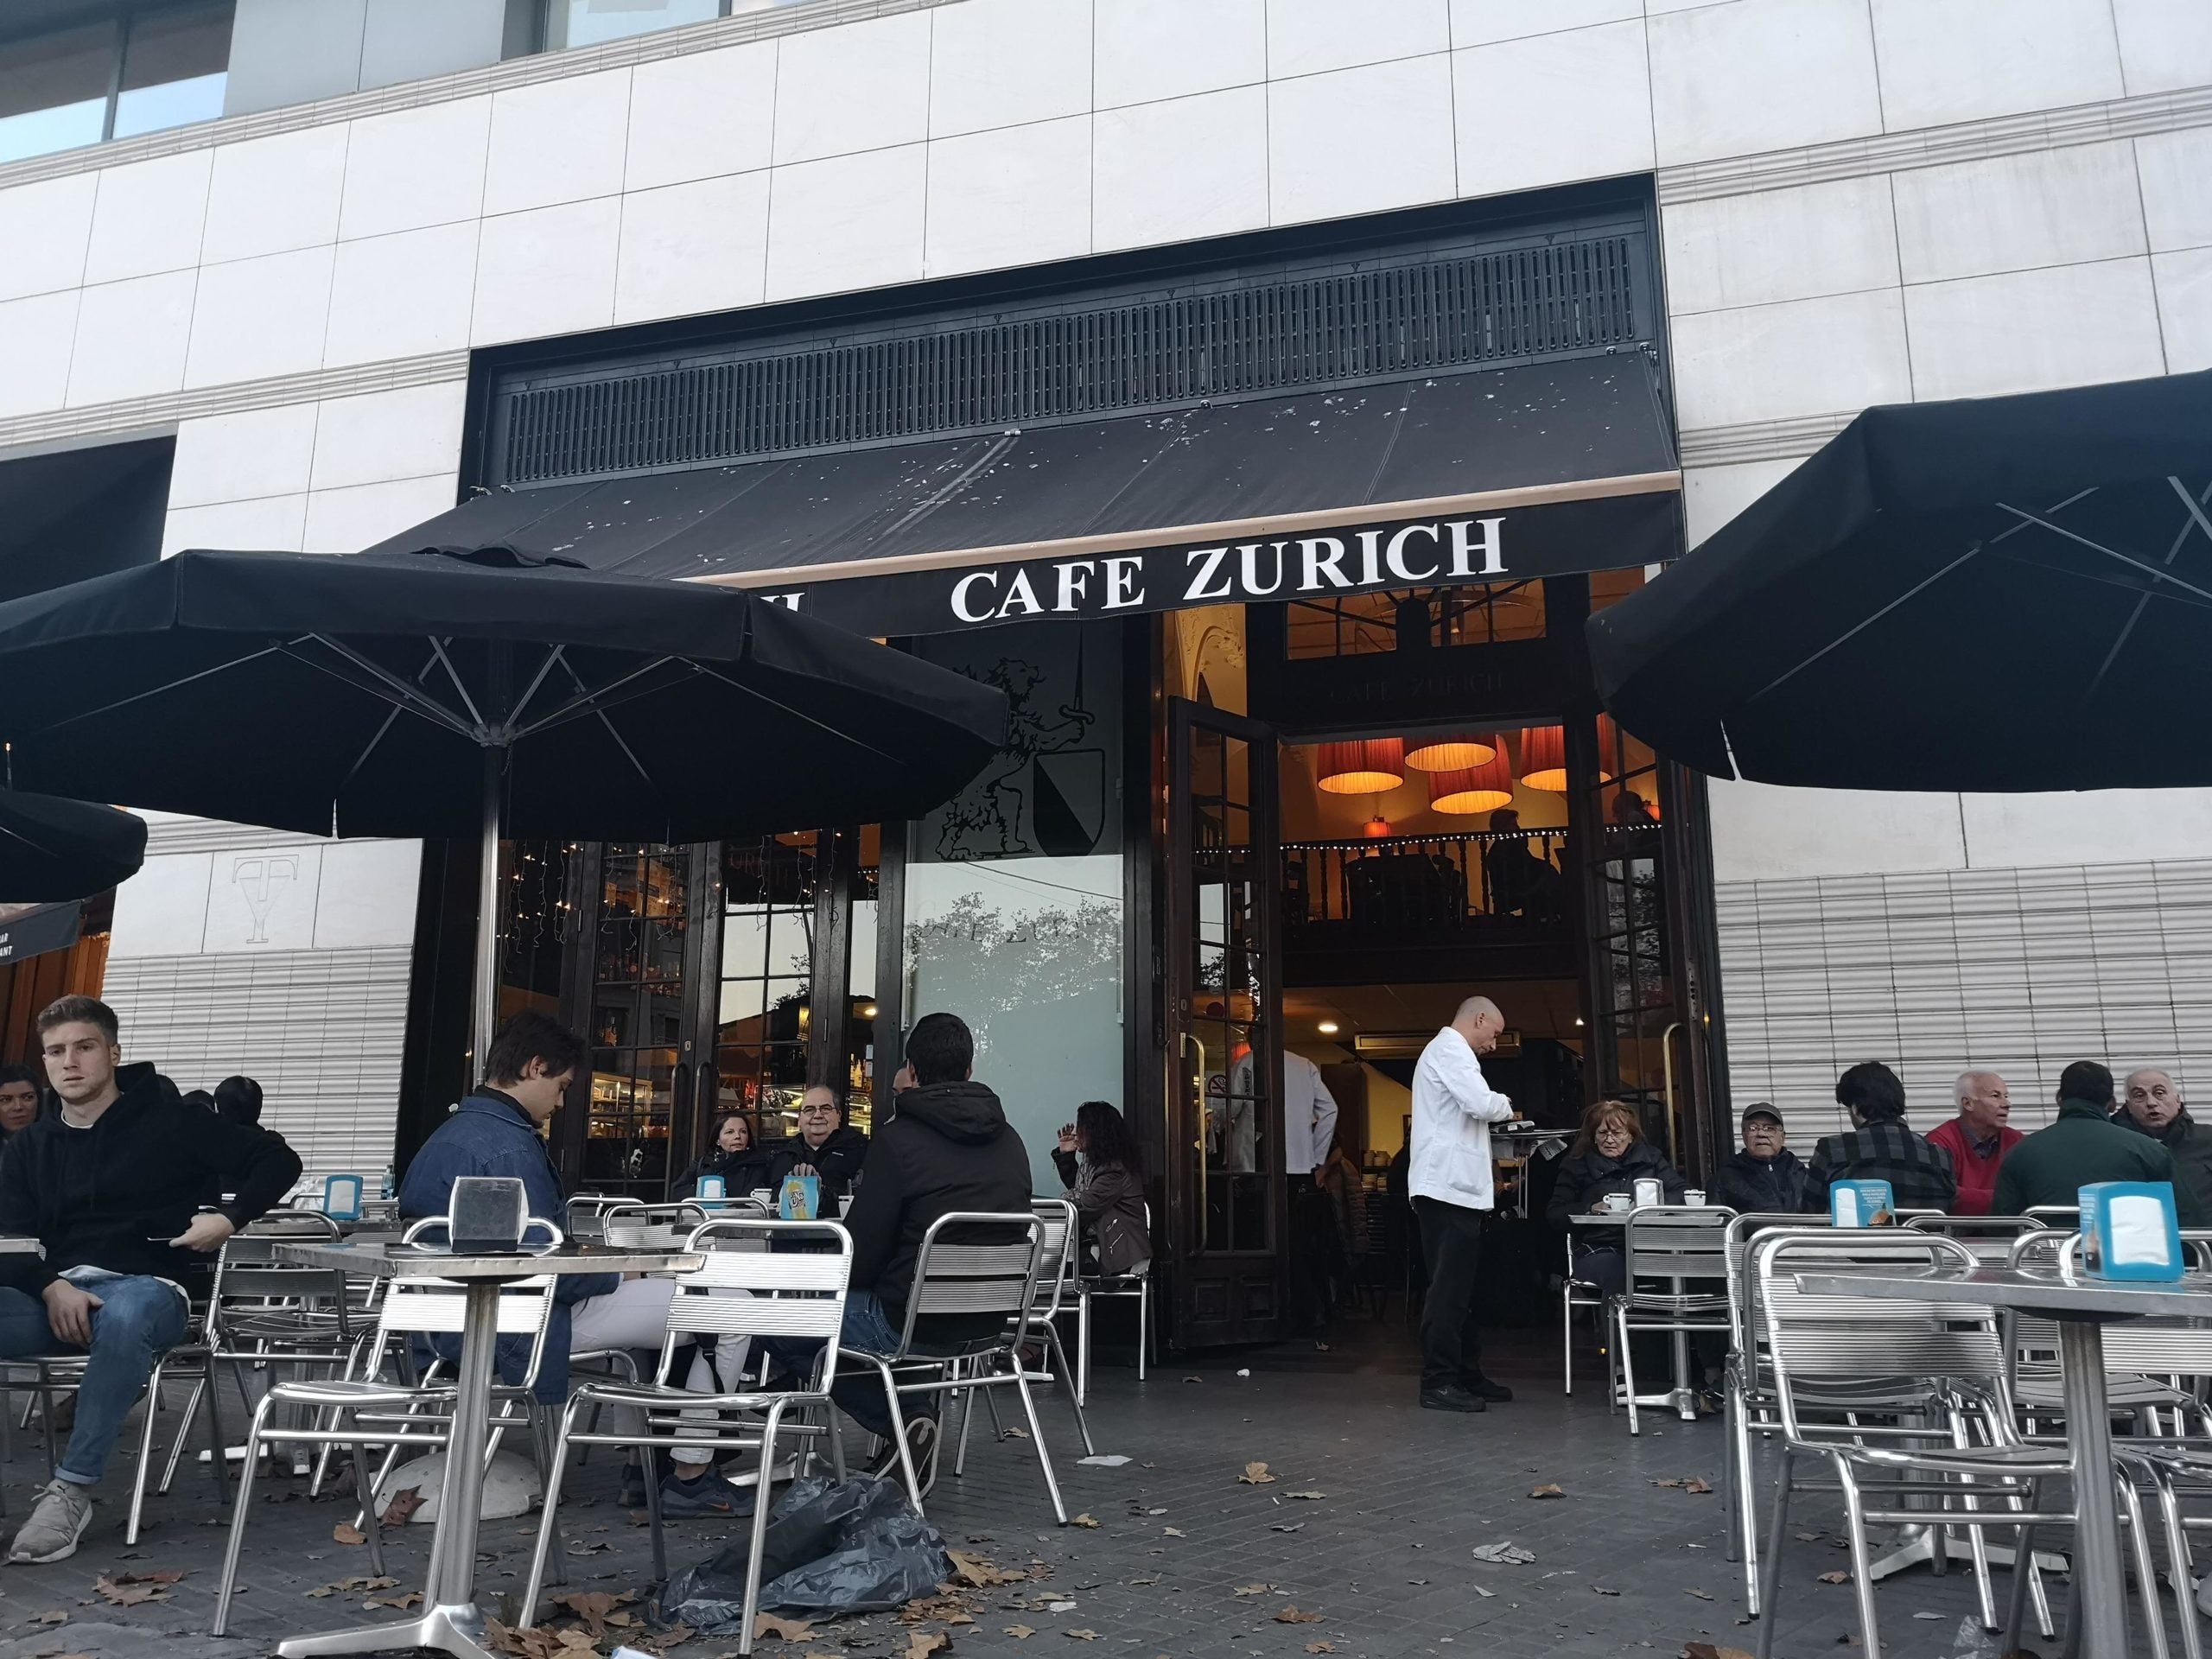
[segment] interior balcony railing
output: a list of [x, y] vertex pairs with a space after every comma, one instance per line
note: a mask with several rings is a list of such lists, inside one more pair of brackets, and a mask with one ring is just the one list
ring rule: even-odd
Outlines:
[[1562, 829], [1518, 832], [1475, 832], [1287, 842], [1281, 849], [1287, 944], [1291, 949], [1396, 942], [1460, 946], [1552, 942], [1567, 938], [1567, 835]]

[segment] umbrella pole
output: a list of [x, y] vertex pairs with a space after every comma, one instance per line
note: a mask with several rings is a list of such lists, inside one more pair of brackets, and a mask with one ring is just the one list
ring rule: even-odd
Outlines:
[[500, 750], [487, 747], [483, 752], [484, 772], [481, 824], [478, 923], [472, 1003], [470, 1082], [480, 1081], [496, 1020], [500, 942], [499, 864], [500, 834]]

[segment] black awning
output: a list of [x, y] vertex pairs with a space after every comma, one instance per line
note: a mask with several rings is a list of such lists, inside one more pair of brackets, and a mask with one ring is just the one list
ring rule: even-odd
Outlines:
[[1796, 785], [1919, 791], [2054, 791], [2212, 784], [2212, 730], [2195, 714], [2212, 701], [2212, 371], [1986, 398], [1872, 408], [1660, 578], [1590, 619], [1587, 633], [1599, 690], [1616, 721], [1662, 753], [1715, 775]]
[[766, 588], [800, 609], [871, 633], [929, 632], [1003, 621], [1535, 576], [1656, 563], [1680, 553], [1677, 461], [1653, 363], [1636, 352], [890, 447], [810, 452], [759, 462], [482, 496], [370, 550], [383, 552], [505, 547], [527, 556], [573, 558], [599, 570]]
[[72, 901], [67, 903], [30, 906], [0, 906], [0, 967], [75, 944], [80, 936], [82, 902]]

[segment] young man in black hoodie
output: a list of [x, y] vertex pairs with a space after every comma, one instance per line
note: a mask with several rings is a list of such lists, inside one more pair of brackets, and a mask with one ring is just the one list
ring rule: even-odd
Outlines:
[[[1028, 1212], [1032, 1182], [1028, 1154], [992, 1090], [972, 1079], [973, 1038], [959, 1018], [942, 1012], [921, 1018], [908, 1036], [905, 1054], [912, 1081], [895, 1095], [893, 1115], [874, 1135], [843, 1220], [854, 1244], [850, 1282], [840, 1341], [842, 1347], [879, 1353], [893, 1352], [901, 1334], [920, 1243], [933, 1222], [957, 1211]], [[990, 1339], [1006, 1329], [1002, 1315], [924, 1315], [917, 1323], [918, 1344], [948, 1352], [966, 1343]], [[842, 1370], [833, 1395], [848, 1414], [879, 1437], [889, 1438], [892, 1424], [877, 1375]], [[924, 1467], [936, 1436], [936, 1396], [918, 1394], [901, 1404], [916, 1468]], [[770, 1343], [779, 1361], [798, 1373], [810, 1370], [820, 1344], [802, 1339]], [[896, 1460], [892, 1446], [883, 1466]]]
[[[89, 1351], [67, 1449], [8, 1551], [10, 1562], [49, 1562], [73, 1555], [92, 1516], [92, 1496], [124, 1420], [161, 1356], [187, 1334], [188, 1292], [206, 1287], [223, 1241], [277, 1204], [301, 1173], [301, 1161], [278, 1135], [175, 1104], [162, 1094], [151, 1064], [121, 1065], [118, 1019], [104, 1002], [72, 995], [49, 1005], [36, 1020], [42, 1058], [60, 1107], [13, 1136], [0, 1163], [0, 1233], [36, 1236], [45, 1253], [0, 1255], [0, 1359]], [[207, 1195], [225, 1191], [236, 1195], [219, 1209], [200, 1207]]]

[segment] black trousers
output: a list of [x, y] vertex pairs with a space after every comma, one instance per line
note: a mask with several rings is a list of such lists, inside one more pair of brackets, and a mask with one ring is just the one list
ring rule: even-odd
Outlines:
[[1418, 1220], [1428, 1284], [1421, 1314], [1422, 1385], [1424, 1391], [1457, 1383], [1481, 1370], [1479, 1338], [1473, 1308], [1480, 1262], [1482, 1226], [1488, 1212], [1420, 1195], [1411, 1200]]

